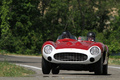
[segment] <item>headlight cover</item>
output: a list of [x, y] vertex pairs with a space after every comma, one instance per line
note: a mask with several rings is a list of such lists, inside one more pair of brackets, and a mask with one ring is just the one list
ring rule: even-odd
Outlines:
[[52, 51], [53, 50], [51, 45], [47, 45], [44, 47], [44, 51], [46, 54], [50, 54]]
[[100, 49], [97, 47], [95, 46], [90, 49], [90, 53], [93, 55], [98, 55], [100, 53]]

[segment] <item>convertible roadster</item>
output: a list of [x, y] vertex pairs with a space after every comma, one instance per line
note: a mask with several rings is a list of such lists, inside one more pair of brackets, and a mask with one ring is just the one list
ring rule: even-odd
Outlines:
[[42, 70], [43, 74], [49, 74], [51, 70], [52, 72], [52, 74], [58, 74], [60, 70], [69, 70], [84, 71], [88, 71], [93, 72], [97, 75], [106, 75], [108, 72], [108, 60], [109, 56], [108, 51], [108, 47], [102, 43], [98, 42], [91, 41], [87, 41], [86, 38], [82, 38], [81, 36], [81, 40], [77, 40], [72, 34], [71, 37], [72, 38], [68, 38], [62, 39], [61, 36], [59, 36], [56, 42], [51, 41], [47, 41], [43, 44], [42, 49]]

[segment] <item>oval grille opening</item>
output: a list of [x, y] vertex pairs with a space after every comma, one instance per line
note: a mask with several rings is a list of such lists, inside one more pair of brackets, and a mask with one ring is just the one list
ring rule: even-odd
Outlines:
[[54, 57], [56, 60], [65, 61], [83, 61], [87, 59], [87, 55], [80, 53], [58, 53], [54, 55]]

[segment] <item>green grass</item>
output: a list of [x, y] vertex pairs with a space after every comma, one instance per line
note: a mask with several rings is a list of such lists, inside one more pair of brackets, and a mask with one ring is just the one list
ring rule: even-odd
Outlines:
[[35, 73], [34, 71], [27, 69], [23, 67], [18, 66], [14, 64], [9, 63], [5, 61], [4, 62], [0, 62], [0, 77], [20, 77], [29, 76]]
[[110, 58], [115, 59], [120, 59], [120, 56], [109, 56]]
[[112, 65], [120, 65], [120, 56], [110, 56], [109, 60], [109, 64]]
[[11, 53], [7, 51], [3, 50], [0, 50], [0, 54], [5, 55], [18, 55], [31, 56], [41, 56], [43, 54], [41, 53], [42, 54], [37, 53], [31, 54], [23, 54]]

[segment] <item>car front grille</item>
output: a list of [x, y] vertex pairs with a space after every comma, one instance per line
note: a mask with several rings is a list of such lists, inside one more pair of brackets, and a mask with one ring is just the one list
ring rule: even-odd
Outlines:
[[87, 60], [88, 56], [87, 58], [87, 55], [80, 53], [56, 53], [54, 56], [54, 57], [56, 60], [65, 61], [83, 61]]

